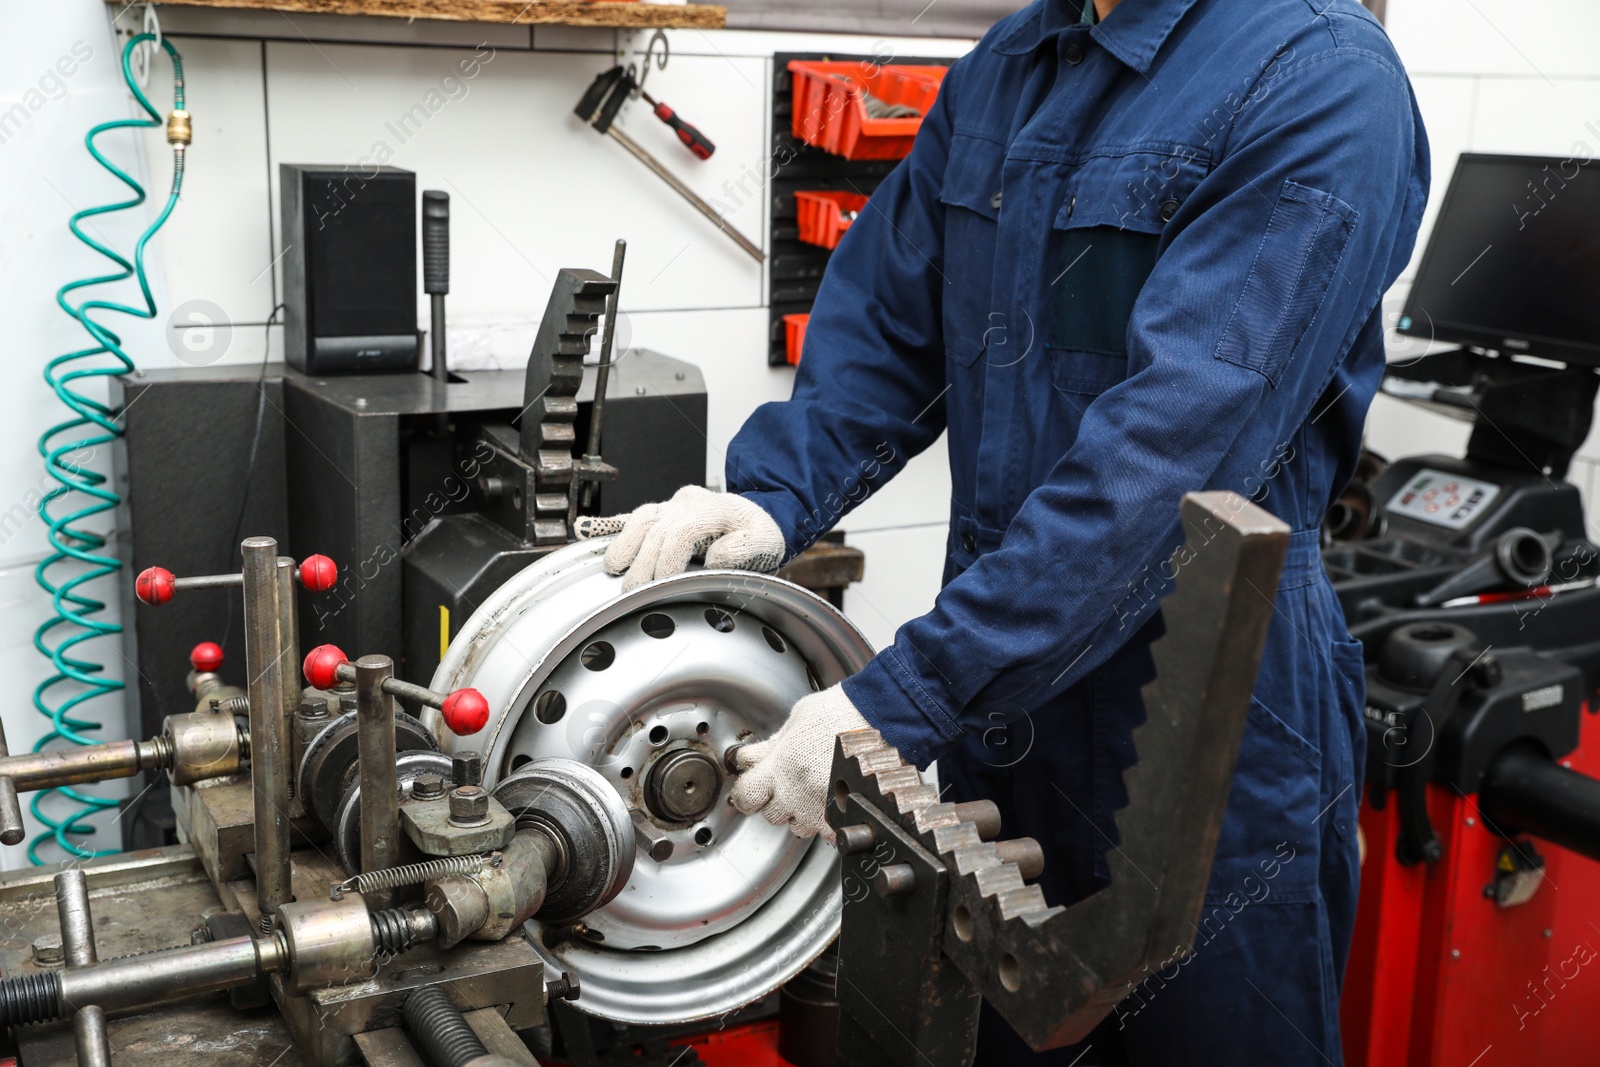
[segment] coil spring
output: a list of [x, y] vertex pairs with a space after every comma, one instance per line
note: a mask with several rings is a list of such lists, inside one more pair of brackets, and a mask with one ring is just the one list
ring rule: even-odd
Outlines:
[[54, 1020], [62, 1016], [60, 975], [56, 972], [39, 972], [0, 979], [0, 1028]]
[[247, 696], [232, 696], [223, 698], [211, 698], [209, 706], [214, 713], [236, 715], [249, 715], [249, 700]]
[[[76, 211], [68, 223], [73, 236], [115, 264], [115, 270], [69, 282], [56, 292], [56, 303], [88, 333], [89, 346], [54, 358], [45, 366], [44, 379], [73, 415], [42, 433], [37, 446], [48, 476], [57, 483], [38, 502], [51, 550], [35, 570], [36, 583], [51, 596], [53, 614], [33, 632], [33, 646], [50, 660], [55, 672], [34, 689], [33, 706], [53, 724], [33, 749], [37, 752], [60, 740], [72, 745], [90, 745], [102, 723], [73, 714], [81, 704], [124, 689], [123, 681], [106, 677], [104, 664], [87, 657], [80, 645], [122, 633], [120, 623], [99, 617], [107, 605], [89, 593], [94, 583], [121, 570], [119, 557], [105, 552], [109, 536], [84, 524], [117, 508], [120, 495], [105, 485], [109, 476], [84, 466], [99, 448], [121, 438], [120, 412], [78, 388], [78, 381], [121, 375], [136, 369], [118, 334], [90, 314], [106, 310], [152, 320], [157, 310], [143, 265], [146, 245], [176, 207], [184, 173], [184, 145], [175, 145], [172, 186], [165, 206], [138, 238], [131, 261], [83, 229], [85, 219], [136, 207], [146, 200], [144, 188], [101, 153], [96, 137], [113, 129], [159, 127], [163, 119], [140, 88], [130, 66], [134, 48], [157, 38], [146, 32], [129, 39], [122, 53], [123, 79], [147, 117], [112, 120], [92, 127], [84, 141], [91, 156], [132, 191], [131, 199]], [[116, 851], [91, 849], [71, 839], [96, 832], [86, 821], [97, 811], [119, 807], [119, 801], [64, 787], [36, 792], [29, 808], [48, 832], [32, 841], [27, 853], [34, 864], [45, 863], [36, 850], [50, 840], [69, 855], [88, 858]], [[77, 290], [131, 280], [136, 280], [143, 298], [142, 307], [105, 299], [68, 300]], [[184, 110], [185, 94], [181, 57], [169, 40], [159, 42], [173, 63], [175, 110]], [[59, 817], [46, 814], [41, 802], [57, 793], [75, 805]], [[52, 514], [52, 505], [66, 497], [67, 514]], [[97, 361], [100, 356], [115, 357], [111, 366]]]
[[474, 1059], [488, 1055], [487, 1049], [446, 994], [437, 986], [425, 986], [418, 989], [407, 998], [404, 1008], [406, 1026], [424, 1047], [432, 1062], [441, 1067], [462, 1067]]
[[491, 862], [492, 858], [489, 854], [474, 854], [462, 856], [446, 857], [356, 875], [332, 887], [332, 898], [339, 899], [345, 891], [350, 890], [363, 894], [419, 884], [433, 878], [451, 874], [474, 874]]
[[369, 915], [374, 943], [375, 955], [381, 959], [399, 955], [422, 941], [431, 937], [430, 929], [419, 929], [417, 912], [427, 917], [427, 927], [432, 927], [433, 917], [422, 909], [394, 908], [373, 912]]

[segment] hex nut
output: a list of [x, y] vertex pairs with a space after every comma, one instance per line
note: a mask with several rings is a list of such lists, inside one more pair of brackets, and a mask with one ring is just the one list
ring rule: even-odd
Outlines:
[[479, 786], [482, 782], [482, 774], [483, 760], [480, 752], [468, 750], [456, 753], [452, 758], [452, 780], [454, 786]]
[[32, 959], [35, 964], [42, 967], [64, 966], [65, 956], [63, 943], [60, 935], [46, 934], [35, 938], [32, 944]]
[[412, 796], [418, 799], [438, 799], [444, 795], [444, 782], [442, 777], [438, 775], [424, 775], [414, 780], [412, 784]]
[[476, 785], [464, 785], [456, 788], [451, 792], [449, 802], [450, 821], [453, 825], [464, 826], [476, 825], [488, 820], [488, 807], [489, 797], [486, 791]]

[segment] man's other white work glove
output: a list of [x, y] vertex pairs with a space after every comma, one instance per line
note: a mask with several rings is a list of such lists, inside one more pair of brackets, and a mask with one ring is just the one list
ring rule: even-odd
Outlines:
[[685, 486], [668, 501], [643, 505], [627, 516], [603, 518], [585, 517], [576, 522], [577, 535], [584, 539], [618, 533], [616, 540], [608, 547], [604, 561], [607, 574], [626, 574], [622, 592], [629, 592], [649, 582], [686, 571], [692, 557], [703, 554], [706, 567], [772, 572], [781, 564], [785, 550], [784, 537], [774, 520], [760, 506], [737, 494], [710, 491], [699, 486]]
[[759, 814], [775, 825], [787, 825], [793, 834], [804, 839], [820, 833], [831, 844], [835, 836], [825, 817], [836, 738], [839, 733], [870, 727], [838, 685], [798, 700], [781, 729], [771, 739], [746, 745], [736, 752], [736, 761], [742, 773], [732, 793], [733, 805], [746, 814]]

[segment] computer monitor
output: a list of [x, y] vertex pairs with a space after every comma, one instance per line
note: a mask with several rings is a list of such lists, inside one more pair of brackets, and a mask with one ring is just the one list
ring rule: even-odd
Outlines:
[[1469, 154], [1461, 155], [1398, 325], [1401, 334], [1600, 368], [1600, 163], [1584, 155], [1570, 158]]

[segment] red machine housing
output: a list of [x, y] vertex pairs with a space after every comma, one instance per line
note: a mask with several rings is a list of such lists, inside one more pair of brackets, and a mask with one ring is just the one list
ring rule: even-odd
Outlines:
[[[1445, 850], [1439, 862], [1402, 865], [1396, 857], [1399, 809], [1392, 801], [1380, 810], [1364, 801], [1359, 822], [1367, 844], [1355, 934], [1343, 994], [1341, 1017], [1346, 1060], [1353, 1067], [1471, 1067], [1531, 1063], [1569, 1065], [1600, 1062], [1596, 1025], [1600, 1002], [1600, 863], [1543, 840], [1518, 837], [1545, 858], [1545, 879], [1527, 903], [1501, 908], [1489, 894], [1506, 839], [1485, 826], [1475, 796], [1430, 784], [1427, 804]], [[1600, 778], [1600, 708], [1591, 701], [1583, 710], [1579, 747], [1557, 762], [1572, 770]]]

